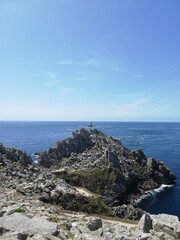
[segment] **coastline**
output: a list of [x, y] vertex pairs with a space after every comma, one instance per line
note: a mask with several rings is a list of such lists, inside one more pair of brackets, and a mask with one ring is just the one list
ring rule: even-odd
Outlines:
[[[165, 228], [161, 229], [162, 234], [168, 235], [166, 228], [175, 236], [179, 236], [177, 229], [180, 225], [178, 218], [174, 216], [170, 216], [161, 214], [156, 216], [147, 214], [131, 205], [124, 205], [130, 200], [134, 199], [134, 194], [143, 191], [143, 185], [145, 189], [155, 186], [159, 186], [159, 182], [166, 182], [170, 183], [175, 181], [175, 177], [171, 170], [166, 167], [164, 163], [153, 158], [147, 158], [142, 150], [131, 150], [123, 146], [120, 141], [108, 136], [96, 129], [80, 129], [64, 140], [57, 142], [54, 147], [40, 153], [37, 164], [24, 152], [18, 149], [5, 147], [0, 144], [0, 177], [3, 183], [0, 187], [0, 196], [2, 200], [1, 204], [0, 219], [1, 234], [8, 239], [9, 234], [15, 234], [14, 229], [13, 222], [25, 221], [27, 224], [27, 228], [18, 228], [18, 232], [23, 230], [29, 237], [29, 230], [34, 231], [33, 235], [40, 234], [44, 236], [44, 233], [41, 228], [33, 229], [33, 222], [29, 217], [29, 213], [36, 222], [46, 224], [50, 229], [50, 235], [62, 236], [60, 231], [56, 232], [57, 228], [61, 229], [62, 224], [68, 224], [68, 229], [64, 230], [66, 234], [72, 234], [74, 239], [80, 239], [79, 230], [75, 229], [73, 224], [77, 225], [84, 237], [88, 235], [88, 239], [106, 239], [107, 235], [109, 240], [121, 236], [123, 231], [125, 239], [128, 235], [133, 239], [149, 239], [158, 234], [155, 227], [158, 220], [158, 226], [160, 226], [162, 218], [165, 224]], [[109, 225], [100, 217], [105, 215], [107, 217], [114, 217], [115, 222], [118, 217], [124, 217], [121, 221], [131, 220], [136, 222], [136, 224], [127, 229], [122, 223]], [[61, 211], [65, 211], [76, 212], [77, 217], [75, 223], [70, 223], [68, 219], [61, 220]], [[91, 215], [89, 222], [92, 222], [87, 231], [88, 222], [81, 222], [81, 212]], [[159, 192], [171, 185], [162, 185], [158, 188], [155, 188], [154, 192]], [[36, 208], [40, 209], [42, 218], [39, 219]], [[175, 223], [173, 226], [169, 225], [169, 219], [174, 219]], [[150, 224], [147, 232], [143, 226], [147, 226], [147, 220]], [[94, 235], [92, 231], [95, 222], [97, 224], [95, 230]], [[94, 218], [93, 214], [98, 214], [99, 217]], [[123, 207], [125, 215], [121, 216]], [[48, 211], [53, 208], [50, 216]], [[57, 224], [51, 224], [52, 219]], [[8, 213], [11, 205], [11, 214]], [[113, 234], [109, 229], [113, 229]]]
[[176, 185], [175, 184], [165, 185], [167, 184], [163, 184], [158, 188], [157, 188], [150, 190], [146, 191], [145, 194], [144, 194], [138, 198], [135, 202], [136, 205], [137, 203], [137, 206], [144, 200], [148, 198], [155, 198], [157, 194], [158, 194], [164, 191], [168, 188], [172, 188]]

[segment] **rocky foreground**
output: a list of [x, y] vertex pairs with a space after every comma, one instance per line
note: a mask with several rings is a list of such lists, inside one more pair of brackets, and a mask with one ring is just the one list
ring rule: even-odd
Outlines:
[[8, 148], [0, 144], [0, 239], [18, 239], [22, 240], [37, 239], [77, 239], [75, 240], [117, 239], [180, 239], [180, 223], [178, 217], [163, 214], [159, 215], [151, 215], [136, 207], [136, 200], [145, 193], [145, 191], [160, 187], [163, 184], [174, 184], [175, 180], [174, 174], [161, 162], [153, 158], [147, 158], [141, 150], [132, 151], [124, 147], [119, 141], [107, 136], [101, 132], [95, 129], [89, 130], [81, 129], [78, 131], [74, 132], [72, 136], [63, 141], [55, 143], [55, 146], [42, 153], [38, 153], [38, 162], [36, 163], [23, 151], [12, 148]]

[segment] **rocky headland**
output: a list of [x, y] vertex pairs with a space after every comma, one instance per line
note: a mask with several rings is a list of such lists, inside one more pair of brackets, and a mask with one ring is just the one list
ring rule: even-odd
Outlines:
[[174, 184], [176, 178], [169, 168], [164, 165], [164, 163], [153, 158], [147, 158], [142, 150], [130, 150], [126, 148], [117, 140], [107, 136], [101, 132], [95, 129], [80, 129], [72, 134], [72, 136], [62, 141], [55, 143], [54, 147], [44, 152], [38, 153], [38, 161], [34, 162], [24, 151], [6, 147], [0, 144], [0, 239], [18, 239], [22, 240], [37, 239], [84, 239], [157, 239], [180, 239], [180, 223], [178, 217], [163, 214], [157, 215], [151, 215], [144, 212], [136, 206], [136, 201], [148, 191], [159, 187], [163, 184]]

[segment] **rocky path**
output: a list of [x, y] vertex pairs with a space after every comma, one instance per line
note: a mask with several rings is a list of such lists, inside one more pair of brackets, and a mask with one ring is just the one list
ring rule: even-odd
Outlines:
[[[22, 240], [57, 240], [61, 239], [88, 240], [120, 240], [171, 240], [180, 239], [180, 223], [177, 217], [168, 215], [144, 215], [140, 221], [133, 223], [111, 217], [96, 215], [90, 215], [83, 213], [69, 211], [65, 210], [60, 206], [46, 203], [39, 201], [36, 195], [25, 196], [19, 193], [14, 189], [10, 190], [9, 188], [0, 187], [0, 240], [13, 240], [17, 239]], [[84, 195], [84, 190], [80, 188], [79, 190], [83, 190], [82, 192]]]
[[[116, 232], [116, 235], [120, 235], [120, 232], [126, 235], [133, 235], [134, 232], [137, 225], [120, 222], [120, 221], [104, 219], [96, 216], [97, 217], [92, 216], [82, 213], [73, 212], [64, 210], [60, 207], [56, 205], [52, 205], [43, 203], [36, 199], [31, 197], [26, 199], [18, 197], [18, 201], [13, 201], [14, 194], [7, 192], [6, 191], [5, 198], [4, 197], [3, 191], [1, 191], [0, 198], [0, 239], [4, 240], [7, 239], [11, 240], [18, 239], [40, 239], [53, 239], [51, 240], [60, 239], [107, 239], [106, 235], [110, 236], [110, 231]], [[113, 235], [111, 234], [112, 239], [113, 239]], [[116, 230], [112, 230], [116, 228]]]

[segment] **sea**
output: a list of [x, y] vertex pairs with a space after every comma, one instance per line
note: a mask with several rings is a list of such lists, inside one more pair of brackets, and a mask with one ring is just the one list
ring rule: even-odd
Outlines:
[[[138, 206], [150, 213], [155, 214], [163, 213], [175, 215], [180, 218], [180, 122], [103, 122], [93, 122], [94, 127], [108, 135], [120, 140], [124, 146], [130, 149], [142, 149], [147, 157], [154, 157], [157, 159], [162, 161], [173, 171], [177, 178], [176, 184], [173, 186], [169, 186], [163, 185], [158, 189], [149, 192], [139, 201]], [[87, 122], [49, 122], [7, 121], [0, 121], [0, 143], [4, 144], [7, 147], [15, 147], [27, 152], [29, 155], [46, 150], [53, 145], [56, 141], [62, 140], [71, 135], [73, 131], [77, 130], [83, 127], [86, 128], [90, 124]]]

